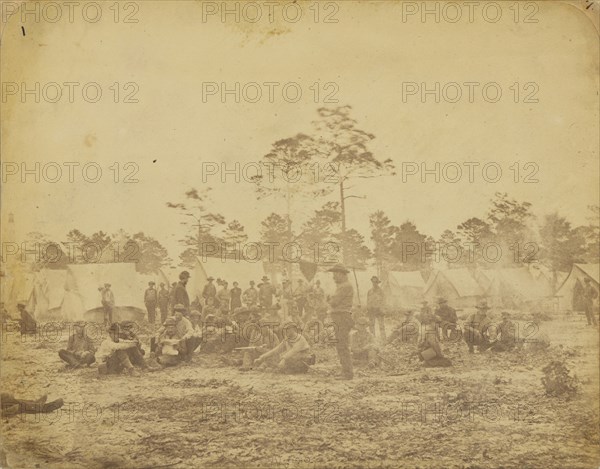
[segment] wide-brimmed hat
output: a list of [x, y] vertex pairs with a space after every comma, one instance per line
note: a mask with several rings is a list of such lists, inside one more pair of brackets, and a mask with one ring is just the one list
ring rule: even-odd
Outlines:
[[149, 286], [154, 285], [155, 285], [155, 282], [153, 281], [152, 281], [148, 282], [148, 284]]
[[201, 315], [200, 311], [196, 310], [192, 310], [189, 315], [191, 317], [201, 317]]
[[186, 311], [186, 309], [184, 305], [182, 304], [175, 304], [173, 308], [174, 311], [182, 311], [182, 312]]
[[330, 272], [337, 272], [348, 273], [350, 272], [343, 264], [339, 263], [332, 266], [332, 267], [327, 270]]
[[111, 284], [110, 283], [106, 283], [105, 282], [104, 287], [111, 287]]
[[179, 278], [180, 280], [186, 278], [190, 279], [189, 278], [191, 277], [188, 271], [183, 271], [179, 274]]
[[486, 300], [481, 300], [476, 306], [477, 309], [482, 310], [489, 310], [490, 308]]
[[264, 282], [265, 281], [269, 281], [269, 278], [267, 276], [263, 276], [261, 280]]
[[214, 277], [210, 276], [207, 278], [207, 281], [213, 281], [214, 279]]
[[381, 283], [381, 282], [377, 276], [372, 276], [370, 280], [375, 283]]
[[445, 303], [449, 302], [446, 299], [442, 297], [441, 297], [437, 299], [438, 304]]
[[167, 327], [170, 326], [176, 326], [177, 323], [176, 322], [175, 318], [171, 317], [169, 317], [164, 321], [163, 326]]
[[255, 283], [252, 279], [249, 283], [251, 285], [255, 285]]

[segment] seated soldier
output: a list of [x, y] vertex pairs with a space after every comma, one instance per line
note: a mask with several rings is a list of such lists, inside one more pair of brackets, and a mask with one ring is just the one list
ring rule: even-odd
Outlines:
[[456, 310], [448, 305], [448, 301], [442, 297], [438, 299], [438, 306], [435, 311], [435, 313], [441, 323], [440, 328], [442, 340], [452, 339], [452, 338], [456, 337], [457, 320], [457, 315]]
[[293, 323], [288, 323], [282, 330], [284, 337], [281, 343], [255, 360], [254, 365], [260, 365], [265, 364], [267, 368], [270, 365], [280, 372], [292, 374], [307, 373], [310, 364], [314, 364], [314, 356], [310, 352], [310, 346], [307, 340], [298, 331], [298, 326]]
[[130, 360], [134, 366], [138, 366], [144, 369], [147, 367], [144, 358], [145, 352], [142, 347], [136, 331], [137, 329], [137, 325], [134, 321], [126, 320], [120, 323], [119, 335], [120, 339], [137, 342], [137, 347], [130, 348], [127, 351]]
[[29, 312], [25, 309], [26, 305], [23, 303], [18, 303], [17, 307], [20, 314], [20, 322], [19, 320], [21, 335], [29, 334], [35, 334], [37, 330], [37, 322]]
[[108, 336], [101, 344], [96, 353], [96, 359], [98, 362], [98, 370], [99, 374], [119, 374], [124, 371], [130, 375], [136, 376], [137, 373], [130, 359], [128, 352], [131, 349], [137, 349], [140, 343], [135, 340], [125, 340], [120, 338], [120, 327], [118, 323], [113, 323], [108, 330]]
[[176, 366], [184, 356], [180, 353], [180, 339], [177, 332], [176, 325], [177, 322], [175, 318], [169, 317], [164, 323], [162, 332], [158, 338], [158, 343], [156, 351], [157, 361], [164, 366]]
[[483, 300], [478, 303], [476, 312], [469, 316], [464, 326], [464, 332], [463, 336], [465, 341], [468, 345], [470, 353], [474, 353], [474, 346], [477, 346], [480, 353], [490, 347], [489, 334], [489, 328], [491, 324], [486, 312], [490, 309], [487, 304], [487, 301]]
[[[182, 358], [186, 361], [190, 361], [193, 353], [198, 344], [196, 339], [191, 340], [194, 333], [194, 329], [190, 321], [184, 316], [185, 308], [183, 305], [176, 305], [174, 309], [175, 311], [174, 317], [175, 321], [175, 327], [177, 335], [180, 340], [179, 349], [181, 352]], [[194, 343], [196, 343], [196, 347], [192, 347]]]
[[187, 346], [190, 352], [190, 354], [193, 353], [202, 342], [203, 336], [202, 326], [201, 319], [202, 316], [200, 311], [196, 310], [192, 310], [190, 313], [190, 322], [192, 327], [192, 331], [191, 335], [188, 339], [188, 344]]
[[415, 307], [406, 310], [403, 322], [395, 327], [388, 339], [388, 344], [396, 343], [396, 345], [409, 344], [409, 343], [416, 344], [418, 340], [420, 328], [420, 324], [413, 313], [420, 308], [419, 307]]
[[418, 345], [419, 358], [424, 362], [422, 366], [429, 367], [447, 367], [452, 365], [451, 361], [447, 358], [443, 354], [438, 335], [437, 318], [433, 312], [425, 310], [420, 315], [422, 341]]
[[85, 321], [79, 321], [74, 324], [74, 332], [70, 336], [68, 340], [67, 348], [59, 350], [58, 354], [61, 359], [66, 362], [68, 366], [77, 367], [85, 365], [89, 365], [95, 362], [95, 358], [94, 354], [96, 349], [90, 337], [86, 335], [85, 328], [86, 324]]
[[355, 330], [350, 333], [350, 349], [354, 360], [361, 361], [367, 361], [370, 367], [375, 367], [378, 363], [378, 350], [375, 338], [368, 328], [370, 324], [369, 319], [362, 317], [356, 321]]
[[515, 324], [510, 319], [510, 314], [507, 312], [502, 312], [502, 322], [498, 325], [497, 334], [497, 339], [491, 348], [493, 351], [498, 352], [510, 351], [515, 348], [517, 341]]

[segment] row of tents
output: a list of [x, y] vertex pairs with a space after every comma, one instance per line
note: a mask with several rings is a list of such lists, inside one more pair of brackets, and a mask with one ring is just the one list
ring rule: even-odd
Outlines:
[[[574, 264], [570, 273], [558, 276], [558, 287], [554, 293], [553, 282], [557, 281], [546, 274], [525, 268], [486, 270], [453, 269], [433, 271], [427, 277], [419, 271], [391, 271], [380, 277], [390, 306], [399, 309], [409, 308], [425, 300], [432, 302], [444, 296], [454, 308], [469, 308], [485, 297], [493, 306], [514, 309], [541, 307], [546, 310], [582, 310], [581, 295], [586, 278], [590, 279], [592, 286], [599, 290], [599, 264]], [[38, 318], [69, 320], [102, 320], [101, 297], [97, 287], [110, 282], [116, 301], [116, 310], [120, 319], [141, 320], [145, 315], [144, 293], [149, 281], [169, 285], [176, 280], [177, 271], [170, 274], [160, 271], [153, 275], [143, 275], [137, 272], [133, 263], [112, 263], [108, 264], [84, 264], [70, 265], [64, 270], [44, 270], [34, 273], [18, 273], [2, 277], [3, 300], [8, 308], [15, 308], [17, 301], [26, 301], [28, 310]], [[187, 287], [190, 298], [200, 297], [209, 276], [227, 280], [230, 287], [235, 280], [243, 290], [253, 281], [258, 285], [265, 275], [276, 285], [280, 285], [285, 276], [276, 266], [260, 262], [254, 263], [216, 258], [198, 259], [194, 267]], [[350, 280], [355, 288], [355, 305], [365, 307], [367, 293], [371, 286], [371, 277], [378, 274], [372, 270], [352, 270]], [[332, 294], [335, 289], [332, 274], [318, 270], [311, 282], [319, 281], [326, 294]], [[296, 272], [292, 279], [292, 283], [303, 274]]]

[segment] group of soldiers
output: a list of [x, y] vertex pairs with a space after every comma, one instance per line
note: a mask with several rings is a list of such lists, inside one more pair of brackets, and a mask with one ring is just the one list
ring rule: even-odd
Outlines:
[[[60, 357], [71, 366], [86, 366], [98, 361], [100, 373], [135, 373], [135, 367], [152, 369], [190, 361], [195, 351], [242, 352], [243, 357], [237, 361], [243, 369], [256, 368], [291, 373], [304, 373], [317, 361], [311, 345], [301, 332], [308, 322], [328, 323], [334, 326], [336, 348], [341, 368], [339, 379], [353, 379], [355, 362], [363, 362], [372, 367], [379, 365], [381, 346], [398, 341], [416, 343], [418, 355], [425, 366], [450, 366], [451, 362], [444, 354], [442, 346], [445, 342], [458, 340], [466, 342], [469, 352], [491, 350], [501, 352], [513, 350], [518, 344], [516, 327], [508, 312], [502, 312], [502, 323], [493, 325], [488, 315], [490, 308], [485, 299], [479, 302], [473, 312], [459, 328], [457, 312], [445, 298], [439, 298], [433, 309], [427, 301], [406, 311], [404, 321], [387, 338], [385, 326], [386, 296], [378, 276], [372, 277], [365, 310], [356, 313], [354, 301], [354, 288], [349, 279], [349, 271], [343, 264], [337, 264], [327, 270], [332, 274], [336, 287], [332, 295], [326, 295], [317, 280], [312, 286], [299, 279], [296, 288], [286, 281], [277, 289], [266, 275], [256, 287], [254, 280], [243, 293], [236, 281], [230, 290], [227, 281], [208, 277], [200, 298], [190, 301], [186, 286], [190, 278], [189, 272], [183, 271], [168, 291], [163, 283], [157, 292], [152, 281], [145, 295], [149, 322], [154, 325], [156, 306], [160, 309], [162, 325], [150, 340], [150, 352], [147, 356], [131, 323], [111, 323], [108, 336], [97, 351], [82, 331], [84, 323], [78, 323], [66, 349], [59, 352]], [[256, 325], [256, 331], [240, 343], [238, 332], [247, 325]], [[275, 328], [263, 328], [275, 324]]]

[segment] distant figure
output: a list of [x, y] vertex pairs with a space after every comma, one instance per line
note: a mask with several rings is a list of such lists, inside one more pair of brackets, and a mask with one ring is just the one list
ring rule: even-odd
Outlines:
[[173, 282], [171, 285], [169, 292], [169, 307], [171, 314], [174, 312], [174, 306], [177, 304], [175, 300], [175, 295], [177, 284], [177, 282]]
[[226, 281], [222, 281], [222, 285], [221, 289], [217, 293], [217, 299], [219, 306], [220, 311], [223, 315], [227, 315], [230, 310], [230, 305], [231, 295], [228, 288], [228, 284]]
[[351, 309], [353, 304], [354, 290], [348, 279], [349, 270], [345, 268], [342, 264], [337, 264], [328, 270], [333, 273], [333, 278], [336, 284], [336, 292], [329, 298], [330, 314], [332, 320], [336, 327], [336, 347], [342, 370], [342, 374], [339, 379], [344, 379], [349, 380], [353, 379], [353, 368], [351, 354], [349, 346], [349, 334], [353, 324]]
[[238, 308], [242, 306], [242, 302], [241, 297], [242, 291], [240, 287], [239, 289], [239, 285], [238, 282], [233, 282], [233, 287], [230, 292], [231, 298], [231, 304], [230, 302], [231, 310], [232, 312], [236, 310]]
[[95, 353], [96, 349], [92, 340], [85, 332], [86, 323], [83, 321], [74, 322], [74, 331], [70, 336], [68, 340], [67, 348], [59, 350], [58, 354], [60, 358], [72, 367], [79, 367], [85, 365], [89, 365], [95, 362]]
[[165, 287], [165, 283], [160, 283], [160, 288], [158, 292], [158, 306], [160, 311], [161, 319], [161, 325], [165, 321], [168, 315], [168, 309], [170, 297], [169, 292]]
[[295, 303], [296, 309], [297, 314], [299, 318], [303, 317], [306, 305], [307, 299], [307, 288], [302, 278], [297, 280], [297, 286], [293, 293], [293, 298]]
[[23, 303], [18, 303], [17, 308], [20, 314], [20, 321], [19, 319], [20, 327], [20, 331], [22, 335], [29, 334], [35, 334], [37, 330], [37, 322], [29, 312], [25, 309], [26, 305]]
[[379, 328], [380, 340], [385, 343], [386, 336], [384, 320], [385, 296], [384, 292], [380, 285], [381, 282], [377, 276], [371, 277], [372, 287], [367, 294], [367, 312], [370, 322], [370, 326], [369, 326], [371, 334], [375, 335], [375, 324], [377, 320]]
[[327, 304], [324, 290], [322, 289], [320, 280], [316, 280], [311, 293], [311, 300], [313, 304], [312, 307], [316, 315], [317, 320], [321, 322], [325, 322], [327, 311]]
[[147, 311], [148, 317], [148, 321], [151, 325], [155, 324], [156, 313], [156, 309], [158, 302], [158, 293], [155, 288], [155, 282], [150, 281], [144, 295], [144, 301]]
[[179, 281], [176, 287], [175, 286], [174, 303], [176, 305], [184, 305], [185, 310], [189, 312], [190, 302], [188, 294], [186, 288], [190, 275], [188, 271], [182, 271], [179, 276]]
[[273, 298], [276, 293], [275, 287], [271, 284], [269, 279], [266, 275], [261, 278], [262, 282], [259, 287], [259, 302], [261, 307], [266, 308], [271, 308], [273, 305]]
[[104, 288], [100, 288], [101, 294], [101, 301], [104, 311], [104, 320], [105, 324], [112, 324], [113, 320], [113, 312], [115, 304], [115, 300], [114, 295], [111, 289], [111, 283], [105, 283]]
[[254, 307], [254, 306], [258, 305], [258, 292], [255, 287], [255, 282], [250, 280], [249, 284], [249, 288], [244, 291], [242, 298], [244, 305], [250, 308]]
[[206, 279], [208, 283], [204, 286], [202, 294], [203, 299], [205, 304], [208, 304], [208, 299], [211, 298], [213, 299], [213, 305], [216, 298], [217, 291], [216, 288], [217, 287], [213, 284], [214, 278], [211, 276]]
[[597, 326], [597, 321], [593, 306], [594, 306], [594, 300], [598, 297], [598, 293], [593, 287], [589, 278], [585, 278], [584, 282], [583, 297], [586, 317], [588, 322], [588, 325]]

